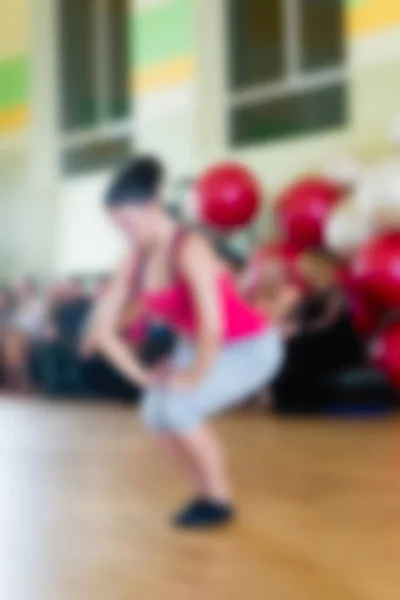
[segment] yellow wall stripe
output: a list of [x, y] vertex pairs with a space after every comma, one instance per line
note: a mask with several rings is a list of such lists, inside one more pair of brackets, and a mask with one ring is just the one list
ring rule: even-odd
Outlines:
[[16, 130], [22, 129], [28, 125], [29, 119], [29, 111], [28, 107], [24, 106], [14, 107], [0, 112], [0, 134], [4, 134], [12, 132]]
[[349, 8], [347, 21], [348, 31], [350, 36], [360, 36], [374, 33], [386, 28], [396, 27], [400, 25], [400, 0], [368, 0]]
[[[136, 94], [142, 94], [156, 92], [194, 80], [196, 73], [196, 63], [194, 55], [186, 55], [149, 66], [133, 72], [132, 83]], [[386, 28], [390, 28], [400, 24], [400, 0], [366, 0], [362, 3], [354, 5], [348, 8], [347, 26], [350, 39], [377, 33]]]
[[137, 93], [148, 93], [184, 83], [194, 79], [196, 69], [194, 56], [184, 56], [159, 64], [139, 70], [133, 75], [133, 85]]

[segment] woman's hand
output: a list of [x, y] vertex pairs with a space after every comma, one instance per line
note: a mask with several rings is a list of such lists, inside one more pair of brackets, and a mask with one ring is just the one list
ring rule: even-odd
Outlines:
[[167, 387], [175, 390], [182, 391], [186, 391], [191, 390], [196, 387], [200, 380], [200, 376], [194, 371], [189, 370], [174, 371], [167, 380]]
[[197, 384], [201, 378], [193, 369], [177, 370], [173, 368], [170, 360], [160, 362], [154, 369], [152, 369], [149, 375], [150, 386], [163, 387], [169, 389], [183, 390], [181, 391], [193, 389]]
[[163, 360], [150, 369], [148, 377], [149, 377], [149, 385], [154, 387], [165, 386], [167, 381], [171, 377], [172, 369], [171, 361], [167, 359]]

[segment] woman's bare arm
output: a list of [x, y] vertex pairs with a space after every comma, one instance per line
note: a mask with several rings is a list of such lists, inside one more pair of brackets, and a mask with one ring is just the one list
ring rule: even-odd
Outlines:
[[223, 334], [224, 322], [218, 286], [218, 278], [220, 270], [220, 266], [207, 242], [200, 237], [193, 235], [186, 242], [182, 250], [180, 265], [181, 272], [190, 287], [197, 316], [197, 325], [196, 356], [195, 361], [190, 370], [191, 375], [196, 379], [201, 377], [211, 366], [220, 347]]
[[131, 291], [132, 272], [135, 267], [134, 260], [130, 256], [120, 267], [116, 272], [107, 290], [97, 306], [94, 319], [94, 333], [97, 347], [108, 360], [126, 377], [133, 382], [146, 386], [149, 382], [149, 374], [134, 355], [131, 349], [123, 340], [121, 336], [121, 318]]

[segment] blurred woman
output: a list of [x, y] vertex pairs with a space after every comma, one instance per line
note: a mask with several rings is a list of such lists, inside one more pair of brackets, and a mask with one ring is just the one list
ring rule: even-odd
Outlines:
[[12, 316], [10, 320], [7, 334], [4, 341], [3, 360], [5, 375], [5, 385], [10, 389], [20, 391], [28, 391], [31, 387], [31, 356], [32, 344], [42, 332], [45, 322], [45, 309], [36, 284], [31, 279], [22, 279], [15, 288], [15, 303]]
[[[161, 446], [187, 476], [193, 488], [194, 497], [173, 519], [174, 524], [181, 527], [201, 527], [222, 525], [233, 519], [234, 511], [227, 475], [219, 446], [207, 422], [209, 416], [245, 401], [247, 396], [275, 376], [281, 362], [282, 350], [280, 336], [267, 317], [254, 310], [237, 292], [233, 279], [209, 244], [202, 236], [180, 227], [165, 210], [160, 200], [160, 187], [163, 177], [162, 166], [153, 158], [137, 158], [117, 175], [107, 194], [106, 203], [110, 218], [125, 235], [130, 245], [129, 254], [117, 270], [98, 311], [97, 341], [103, 352], [128, 379], [146, 389], [142, 413], [145, 423], [155, 434]], [[178, 335], [179, 341], [170, 362], [153, 369], [145, 366], [120, 336], [121, 315], [128, 303], [139, 301], [149, 317], [165, 324]]]
[[15, 288], [15, 304], [12, 316], [4, 344], [3, 360], [5, 375], [5, 383], [8, 389], [27, 392], [31, 387], [31, 358], [32, 344], [42, 332], [45, 321], [45, 309], [36, 284], [31, 279], [22, 279]]
[[271, 256], [250, 267], [244, 277], [242, 285], [247, 298], [257, 310], [269, 316], [274, 323], [280, 330], [284, 337], [291, 336], [295, 327], [296, 309], [302, 297], [300, 286], [295, 283], [288, 266], [287, 262], [278, 256]]
[[299, 333], [314, 334], [315, 339], [318, 340], [321, 351], [318, 356], [321, 369], [325, 368], [330, 369], [346, 367], [361, 363], [363, 355], [360, 341], [357, 336], [352, 322], [347, 295], [340, 284], [339, 275], [339, 264], [335, 257], [323, 250], [311, 250], [304, 253], [298, 260], [298, 270], [306, 285], [308, 293], [299, 311]]
[[292, 412], [301, 413], [318, 412], [323, 407], [323, 399], [320, 395], [318, 381], [320, 377], [342, 369], [361, 366], [364, 359], [362, 345], [353, 327], [346, 296], [338, 282], [336, 258], [322, 250], [309, 250], [301, 255], [297, 262], [297, 271], [303, 282], [304, 293], [294, 315], [291, 336], [287, 341], [285, 363], [273, 387], [276, 408], [280, 412]]
[[3, 339], [5, 333], [10, 322], [12, 316], [14, 305], [14, 299], [12, 294], [10, 290], [5, 287], [1, 287], [0, 290], [0, 338]]
[[1, 376], [1, 383], [4, 383], [5, 375], [5, 370], [4, 366], [5, 360], [5, 344], [10, 331], [10, 327], [14, 304], [14, 299], [10, 290], [3, 286], [0, 290], [0, 354]]

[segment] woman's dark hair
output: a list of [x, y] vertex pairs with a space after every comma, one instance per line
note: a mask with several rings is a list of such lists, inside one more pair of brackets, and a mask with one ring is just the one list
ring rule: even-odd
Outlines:
[[340, 261], [336, 255], [330, 251], [322, 248], [312, 248], [303, 252], [302, 256], [308, 259], [312, 259], [315, 263], [322, 264], [332, 267], [337, 267], [340, 263]]
[[164, 176], [164, 169], [162, 164], [157, 158], [149, 156], [133, 158], [114, 178], [107, 191], [105, 200], [107, 208], [115, 208], [125, 204], [143, 204], [152, 199], [159, 193]]

